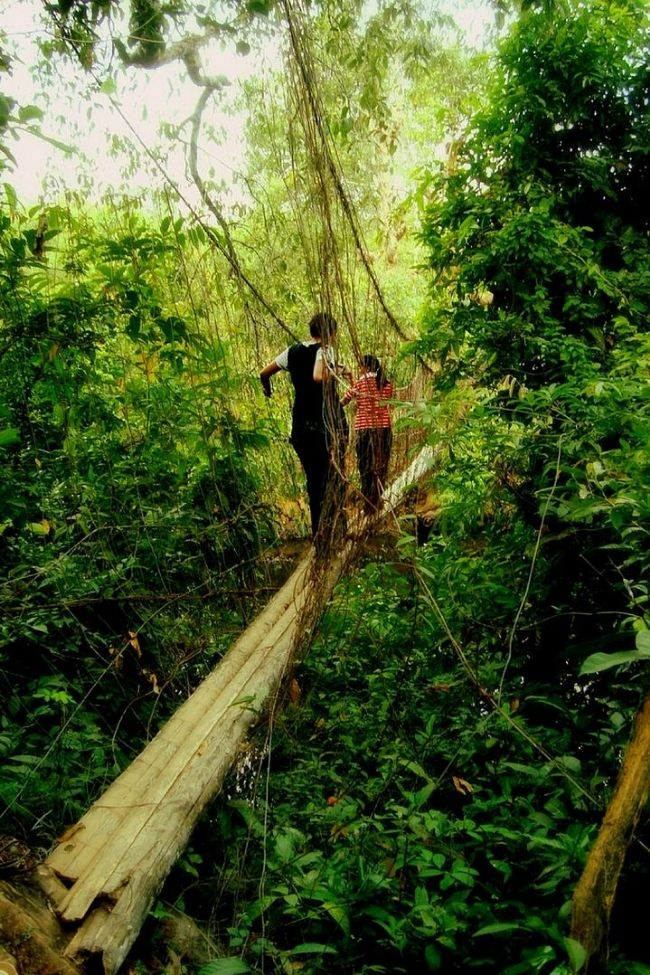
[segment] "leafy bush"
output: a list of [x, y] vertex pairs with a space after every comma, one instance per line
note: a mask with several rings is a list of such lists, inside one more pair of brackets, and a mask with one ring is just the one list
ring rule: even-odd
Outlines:
[[[256, 583], [256, 559], [264, 539], [273, 538], [272, 520], [259, 498], [259, 480], [251, 460], [253, 451], [266, 441], [263, 432], [234, 406], [225, 347], [214, 340], [200, 315], [181, 317], [169, 286], [178, 257], [181, 226], [164, 219], [156, 228], [133, 214], [113, 212], [110, 235], [55, 208], [46, 214], [13, 210], [6, 220], [0, 255], [2, 318], [0, 360], [0, 421], [4, 430], [0, 476], [0, 552], [7, 571], [0, 589], [2, 682], [7, 706], [2, 716], [3, 800], [10, 811], [4, 828], [27, 835], [35, 823], [44, 843], [80, 814], [99, 790], [140, 748], [178, 701], [210, 669], [241, 622], [237, 589]], [[45, 258], [34, 255], [32, 228], [38, 222], [50, 228]], [[216, 601], [213, 595], [231, 588], [235, 595]], [[192, 245], [181, 238], [190, 262]]]

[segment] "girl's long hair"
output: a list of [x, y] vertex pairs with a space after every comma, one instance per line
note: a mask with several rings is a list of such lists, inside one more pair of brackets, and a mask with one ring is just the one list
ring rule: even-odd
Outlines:
[[388, 381], [378, 358], [373, 355], [364, 355], [361, 360], [362, 366], [375, 374], [377, 389], [383, 389], [386, 385]]

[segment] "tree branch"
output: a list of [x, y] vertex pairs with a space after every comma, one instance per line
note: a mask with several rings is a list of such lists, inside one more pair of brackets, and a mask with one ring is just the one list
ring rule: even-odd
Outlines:
[[203, 227], [212, 242], [226, 259], [237, 277], [282, 330], [294, 341], [299, 341], [292, 331], [276, 313], [259, 290], [242, 269], [236, 252], [228, 224], [218, 204], [213, 199], [207, 189], [198, 169], [198, 140], [203, 112], [214, 90], [206, 87], [201, 94], [191, 119], [192, 125], [189, 158], [190, 173], [204, 203], [216, 219], [223, 236], [223, 242], [216, 232], [203, 223]]

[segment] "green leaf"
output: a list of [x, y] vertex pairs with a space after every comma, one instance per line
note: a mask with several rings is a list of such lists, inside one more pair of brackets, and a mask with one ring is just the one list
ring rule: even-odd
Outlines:
[[4, 430], [0, 430], [0, 447], [6, 447], [16, 443], [20, 440], [18, 428], [5, 428]]
[[644, 655], [650, 655], [650, 630], [641, 630], [636, 635], [636, 647], [638, 652]]
[[419, 763], [411, 760], [400, 760], [400, 765], [407, 769], [417, 776], [418, 776], [425, 780], [426, 782], [431, 783], [432, 781], [430, 776]]
[[571, 938], [565, 938], [564, 943], [573, 971], [578, 972], [582, 967], [587, 957], [587, 953], [581, 943]]
[[17, 165], [16, 159], [7, 147], [3, 145], [0, 145], [0, 151], [3, 155], [7, 157], [13, 165]]
[[238, 957], [216, 959], [199, 969], [197, 975], [248, 975], [250, 968], [247, 963]]
[[425, 958], [429, 971], [439, 971], [442, 965], [442, 955], [436, 946], [430, 943], [425, 946]]
[[14, 103], [12, 99], [8, 99], [5, 95], [0, 94], [0, 128], [4, 127], [8, 120]]
[[622, 651], [610, 654], [601, 652], [593, 654], [586, 658], [581, 667], [579, 673], [581, 676], [590, 674], [599, 673], [612, 667], [630, 663], [637, 663], [650, 658], [650, 647], [646, 646], [642, 649], [631, 651]]
[[29, 625], [30, 629], [34, 631], [46, 635], [50, 632], [49, 631], [47, 625], [43, 623], [37, 622], [30, 622]]
[[17, 195], [14, 187], [7, 183], [3, 184], [8, 203], [11, 209], [15, 209], [17, 202]]
[[338, 903], [331, 901], [323, 902], [322, 907], [340, 927], [347, 936], [350, 932], [350, 920], [347, 911]]
[[476, 937], [491, 934], [498, 934], [521, 930], [521, 924], [510, 922], [498, 922], [486, 926], [478, 930], [474, 935]]
[[37, 106], [31, 105], [28, 105], [19, 107], [18, 116], [20, 122], [26, 122], [37, 119], [41, 119], [43, 117], [43, 113]]
[[281, 862], [287, 863], [295, 857], [298, 846], [304, 842], [305, 838], [298, 830], [291, 829], [287, 827], [278, 832], [275, 839], [275, 851]]
[[331, 945], [316, 943], [303, 943], [293, 948], [286, 953], [289, 957], [304, 954], [336, 954], [336, 949]]

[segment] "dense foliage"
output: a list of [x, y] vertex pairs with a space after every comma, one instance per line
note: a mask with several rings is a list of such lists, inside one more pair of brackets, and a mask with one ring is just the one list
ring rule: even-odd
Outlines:
[[[589, 712], [550, 696], [510, 697], [504, 709], [496, 710], [485, 687], [470, 691], [425, 581], [401, 559], [392, 566], [367, 565], [343, 590], [301, 672], [302, 702], [289, 706], [269, 733], [272, 773], [252, 794], [232, 798], [230, 816], [222, 810], [197, 838], [211, 854], [200, 880], [187, 886], [183, 906], [199, 917], [208, 905], [211, 925], [237, 952], [243, 952], [252, 970], [351, 972], [479, 971], [570, 973], [574, 946], [566, 942], [566, 922], [577, 867], [594, 836], [594, 803], [609, 789], [602, 770], [614, 768], [627, 734], [624, 718], [604, 695], [593, 701]], [[471, 650], [482, 657], [481, 678], [496, 687], [504, 664], [492, 645]], [[648, 971], [627, 958], [611, 971]], [[430, 570], [443, 569], [443, 560], [421, 555]], [[210, 863], [224, 864], [210, 881]]]
[[[423, 342], [442, 353], [442, 382], [466, 382], [473, 388], [476, 404], [460, 437], [472, 446], [460, 452], [461, 464], [491, 466], [490, 487], [502, 513], [509, 509], [538, 533], [539, 553], [547, 568], [539, 573], [553, 617], [537, 629], [535, 657], [549, 661], [549, 653], [584, 655], [600, 639], [611, 648], [618, 643], [629, 647], [647, 612], [648, 540], [648, 384], [650, 277], [648, 273], [648, 211], [644, 198], [648, 166], [648, 22], [645, 4], [606, 5], [577, 8], [560, 30], [545, 16], [523, 17], [501, 50], [500, 70], [488, 110], [477, 117], [460, 152], [457, 171], [445, 179], [445, 202], [431, 205], [424, 232], [437, 273], [446, 283], [454, 311], [437, 310], [430, 317]], [[484, 433], [473, 438], [477, 422]]]
[[[51, 839], [66, 821], [81, 813], [100, 780], [110, 777], [138, 748], [152, 721], [154, 729], [178, 696], [203, 673], [240, 619], [236, 590], [249, 584], [262, 540], [273, 536], [250, 453], [266, 441], [245, 409], [233, 410], [228, 348], [219, 335], [212, 310], [177, 295], [196, 253], [181, 222], [165, 217], [154, 227], [131, 215], [120, 228], [113, 213], [110, 234], [72, 220], [68, 211], [49, 209], [47, 229], [37, 213], [22, 214], [11, 199], [4, 218], [1, 259], [3, 332], [0, 356], [0, 391], [2, 407], [1, 549], [5, 575], [2, 588], [3, 801], [23, 819], [25, 829], [38, 822], [42, 841]], [[178, 264], [178, 246], [185, 246], [187, 265]], [[221, 606], [214, 605], [213, 592], [221, 592]], [[194, 230], [189, 236], [202, 248]]]

